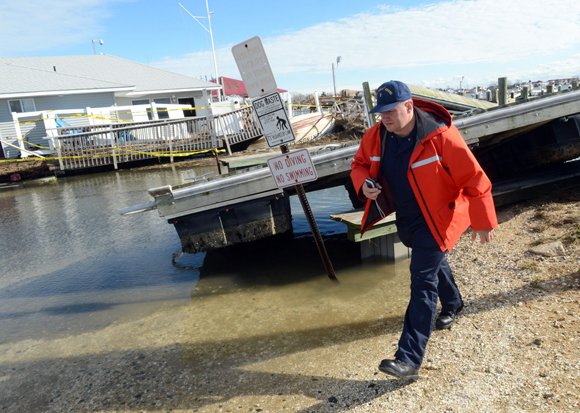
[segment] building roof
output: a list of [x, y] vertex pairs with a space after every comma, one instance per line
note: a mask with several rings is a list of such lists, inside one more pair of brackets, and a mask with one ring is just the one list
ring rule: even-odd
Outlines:
[[243, 81], [227, 77], [220, 77], [220, 82], [223, 86], [224, 94], [227, 96], [237, 96], [248, 97], [248, 93]]
[[174, 73], [110, 55], [87, 55], [81, 56], [28, 57], [10, 58], [0, 58], [0, 97], [14, 97], [74, 93], [84, 93], [110, 91], [118, 92], [130, 96], [140, 96], [150, 94], [208, 89], [209, 90], [218, 88], [217, 84]]

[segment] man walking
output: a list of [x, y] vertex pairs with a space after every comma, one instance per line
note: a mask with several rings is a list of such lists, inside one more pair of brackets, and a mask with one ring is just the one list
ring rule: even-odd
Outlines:
[[452, 122], [450, 113], [437, 103], [413, 98], [407, 85], [399, 81], [388, 81], [377, 89], [377, 105], [369, 112], [380, 113], [381, 121], [366, 131], [351, 166], [351, 179], [359, 198], [367, 203], [360, 228], [363, 232], [384, 216], [396, 211], [396, 222], [399, 238], [406, 246], [412, 248], [410, 268], [411, 278], [411, 293], [395, 358], [382, 360], [379, 367], [381, 371], [399, 378], [417, 378], [436, 314], [437, 299], [441, 301], [441, 311], [435, 322], [437, 329], [450, 328], [456, 316], [463, 308], [462, 298], [446, 259], [446, 254], [471, 225], [474, 240], [478, 235], [482, 244], [492, 240], [497, 222], [491, 191], [491, 183]]

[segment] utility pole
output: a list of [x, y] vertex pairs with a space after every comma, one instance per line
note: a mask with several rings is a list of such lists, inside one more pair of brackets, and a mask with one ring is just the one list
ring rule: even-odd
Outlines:
[[[206, 0], [206, 8], [207, 16], [195, 16], [188, 11], [181, 3], [177, 4], [196, 21], [203, 29], [209, 33], [211, 43], [213, 59], [214, 69], [216, 84], [220, 85], [218, 69], [215, 49], [213, 33], [211, 23], [211, 15], [214, 12], [210, 12], [208, 0]], [[200, 19], [207, 19], [208, 23], [208, 27], [201, 23]], [[221, 101], [221, 91], [219, 88], [217, 91], [218, 101]]]
[[[332, 64], [332, 69], [333, 83], [334, 97], [336, 101], [337, 94], [336, 90], [335, 73], [335, 64], [333, 61]], [[341, 60], [341, 56], [337, 56], [336, 60], [336, 69]]]

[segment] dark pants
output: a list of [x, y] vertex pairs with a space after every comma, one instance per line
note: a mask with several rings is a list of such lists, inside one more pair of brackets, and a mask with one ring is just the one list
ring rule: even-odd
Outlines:
[[441, 299], [442, 311], [448, 311], [458, 309], [462, 303], [462, 299], [446, 259], [445, 253], [438, 249], [415, 246], [412, 250], [410, 269], [411, 275], [411, 292], [410, 299], [405, 316], [403, 330], [398, 345], [398, 349], [395, 355], [396, 358], [409, 364], [415, 368], [419, 368], [424, 356], [428, 340], [431, 334], [436, 313], [437, 299]]

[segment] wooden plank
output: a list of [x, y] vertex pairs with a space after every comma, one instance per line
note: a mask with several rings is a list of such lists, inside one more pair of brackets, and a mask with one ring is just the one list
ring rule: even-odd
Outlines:
[[392, 222], [378, 225], [376, 224], [368, 230], [361, 236], [360, 232], [360, 228], [352, 233], [352, 241], [359, 242], [387, 235], [396, 233], [397, 229], [394, 221]]
[[336, 221], [345, 223], [347, 226], [347, 238], [352, 241], [359, 243], [361, 254], [363, 260], [370, 258], [380, 257], [392, 260], [406, 259], [410, 257], [410, 249], [404, 246], [398, 238], [396, 224], [396, 217], [394, 213], [384, 218], [369, 229], [361, 237], [360, 226], [364, 211], [359, 210], [345, 213], [331, 215], [330, 218]]
[[[364, 212], [362, 209], [354, 211], [336, 214], [330, 215], [331, 219], [341, 222], [343, 222], [348, 225], [357, 226], [360, 228], [361, 223]], [[383, 225], [389, 223], [394, 223], [396, 219], [396, 215], [397, 214], [393, 213], [388, 216], [384, 218], [375, 225]]]
[[256, 155], [240, 156], [230, 157], [221, 159], [221, 162], [225, 164], [229, 169], [233, 169], [246, 168], [261, 165], [266, 166], [268, 159], [275, 156], [279, 154], [279, 152], [267, 152], [269, 153]]
[[350, 212], [330, 215], [330, 219], [347, 224], [347, 235], [348, 239], [355, 242], [359, 242], [395, 233], [397, 232], [396, 225], [396, 214], [392, 214], [384, 218], [369, 229], [361, 236], [360, 228], [364, 211], [360, 210]]

